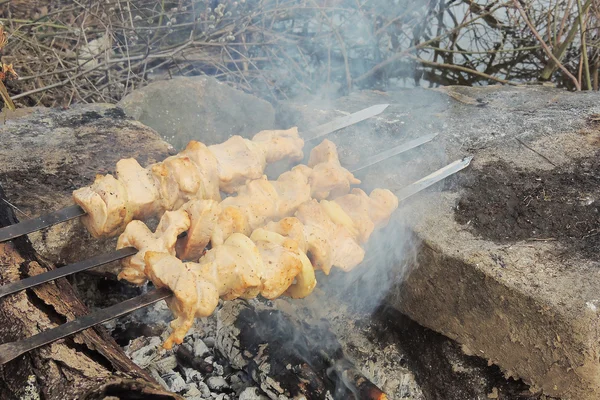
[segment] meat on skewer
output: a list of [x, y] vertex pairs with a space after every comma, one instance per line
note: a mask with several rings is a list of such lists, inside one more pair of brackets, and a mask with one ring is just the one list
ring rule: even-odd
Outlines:
[[[234, 233], [241, 233], [247, 235], [270, 220], [282, 218], [293, 215], [300, 205], [310, 200], [312, 192], [318, 196], [332, 192], [342, 193], [353, 184], [361, 182], [340, 165], [337, 157], [329, 157], [311, 167], [299, 165], [284, 173], [276, 181], [270, 181], [265, 177], [249, 182], [239, 189], [237, 196], [228, 197], [221, 202], [210, 200], [191, 200], [180, 207], [182, 213], [168, 212], [163, 215], [168, 221], [163, 224], [162, 218], [157, 229], [153, 234], [141, 221], [132, 221], [119, 238], [117, 248], [133, 246], [140, 250], [137, 254], [124, 260], [120, 277], [138, 285], [146, 281], [144, 270], [145, 266], [144, 259], [145, 249], [165, 249], [163, 226], [172, 225], [179, 220], [177, 234], [187, 231], [187, 235], [179, 240], [174, 250], [180, 259], [189, 260], [199, 259], [208, 243], [214, 246], [223, 245], [225, 240]], [[311, 160], [319, 159], [313, 155], [325, 149], [333, 149], [336, 156], [335, 145], [326, 140], [311, 151]], [[321, 175], [328, 174], [332, 180], [324, 180]]]
[[[375, 189], [369, 197], [361, 189], [354, 189], [351, 193], [331, 201], [311, 199], [300, 206], [293, 217], [287, 217], [254, 230], [249, 236], [234, 232], [222, 244], [214, 246], [197, 262], [184, 262], [177, 258], [173, 247], [165, 249], [164, 243], [173, 243], [173, 239], [162, 237], [166, 235], [176, 236], [177, 229], [162, 228], [159, 245], [164, 247], [144, 248], [144, 274], [157, 286], [170, 288], [174, 294], [168, 304], [176, 317], [171, 323], [173, 331], [163, 346], [169, 348], [175, 343], [180, 343], [193, 323], [194, 318], [210, 315], [217, 305], [219, 298], [229, 300], [239, 297], [250, 298], [259, 295], [271, 299], [284, 295], [301, 298], [311, 293], [316, 284], [314, 269], [321, 269], [328, 274], [333, 264], [348, 272], [364, 259], [364, 251], [360, 244], [365, 243], [370, 235], [363, 233], [386, 223], [398, 204], [398, 199], [389, 190]], [[140, 228], [137, 224], [125, 232], [131, 236], [146, 234], [136, 232]], [[363, 229], [359, 224], [368, 222], [369, 229]], [[129, 240], [134, 246], [138, 242]], [[185, 210], [177, 210], [183, 215]]]
[[116, 164], [115, 177], [110, 174], [97, 176], [92, 185], [78, 189], [73, 192], [73, 200], [88, 213], [82, 218], [82, 222], [94, 237], [108, 237], [118, 235], [129, 222], [135, 219], [143, 220], [152, 216], [160, 216], [166, 211], [176, 209], [191, 199], [208, 199], [220, 201], [220, 192], [231, 193], [235, 192], [236, 188], [250, 180], [259, 178], [263, 175], [266, 164], [286, 158], [295, 161], [302, 159], [304, 142], [298, 134], [297, 127], [286, 130], [262, 131], [255, 135], [251, 141], [236, 135], [221, 144], [208, 146], [196, 141], [191, 141], [183, 151], [160, 162], [144, 168], [134, 159], [123, 159]]

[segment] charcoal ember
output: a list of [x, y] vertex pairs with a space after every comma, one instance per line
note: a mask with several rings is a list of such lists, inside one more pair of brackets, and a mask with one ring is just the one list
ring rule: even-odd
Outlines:
[[268, 400], [268, 397], [264, 396], [257, 387], [248, 387], [242, 391], [239, 395], [238, 400]]
[[175, 355], [170, 355], [168, 356], [156, 361], [154, 364], [154, 368], [156, 368], [158, 372], [162, 374], [166, 374], [172, 371], [176, 368], [178, 364]]
[[210, 398], [212, 392], [211, 391], [207, 384], [204, 382], [199, 382], [198, 385], [197, 385], [201, 393], [204, 398]]
[[210, 376], [206, 381], [207, 384], [210, 389], [214, 391], [222, 391], [225, 389], [229, 389], [229, 385], [223, 377], [219, 376]]
[[203, 357], [209, 354], [210, 350], [207, 345], [206, 345], [202, 339], [198, 338], [194, 342], [193, 352], [195, 357]]
[[182, 394], [185, 399], [188, 400], [201, 400], [203, 397], [201, 392], [196, 385], [188, 385], [186, 391]]
[[184, 378], [186, 383], [197, 383], [203, 381], [204, 378], [202, 374], [196, 370], [192, 368], [181, 367], [182, 375]]
[[180, 393], [184, 391], [188, 387], [185, 382], [185, 381], [180, 374], [174, 371], [171, 371], [166, 373], [166, 374], [162, 376], [164, 380], [168, 386], [169, 390], [173, 392]]
[[225, 372], [225, 368], [220, 364], [216, 362], [213, 362], [214, 374], [216, 375], [223, 376]]
[[142, 337], [134, 340], [125, 348], [125, 353], [138, 365], [143, 368], [146, 368], [161, 358], [164, 351], [161, 347], [161, 339], [158, 337], [154, 337], [148, 338]]
[[262, 304], [258, 301], [233, 301], [225, 304], [218, 312], [216, 345], [219, 351], [233, 362], [249, 372], [253, 379], [271, 400], [303, 397], [307, 399], [386, 399], [385, 395], [360, 372], [345, 355], [339, 342], [324, 319], [310, 324], [293, 318], [270, 305]]
[[214, 369], [213, 365], [199, 357], [196, 357], [192, 351], [186, 345], [182, 345], [177, 348], [176, 355], [177, 359], [181, 365], [185, 367], [192, 368], [197, 371], [205, 374], [212, 373]]
[[209, 336], [205, 338], [204, 337], [203, 341], [206, 345], [208, 347], [212, 349], [215, 345], [215, 339], [213, 336]]
[[159, 372], [154, 369], [150, 368], [150, 372], [152, 377], [164, 388], [168, 390], [169, 390], [169, 385], [163, 378]]
[[232, 390], [239, 396], [249, 387], [254, 386], [254, 381], [243, 371], [238, 371], [230, 376], [229, 379], [230, 385]]
[[242, 349], [239, 338], [241, 333], [235, 324], [237, 317], [242, 310], [246, 307], [244, 303], [235, 301], [228, 303], [217, 312], [217, 335], [215, 341], [215, 346], [218, 351], [226, 357], [234, 368], [241, 370], [247, 366], [248, 362], [252, 355], [250, 353], [246, 358], [242, 353]]

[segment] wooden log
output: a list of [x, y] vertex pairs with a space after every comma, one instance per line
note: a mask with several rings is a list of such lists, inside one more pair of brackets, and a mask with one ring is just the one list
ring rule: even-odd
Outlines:
[[299, 321], [275, 308], [256, 302], [239, 301], [225, 302], [218, 314], [216, 347], [236, 368], [246, 370], [269, 397], [278, 400], [297, 398], [304, 396], [308, 400], [315, 399], [336, 399], [387, 400], [386, 395], [356, 368], [352, 362], [344, 355], [341, 345], [325, 321], [312, 325]]
[[[137, 366], [128, 357], [103, 327], [96, 327], [32, 351], [0, 367], [0, 399], [18, 399], [27, 394], [36, 394], [45, 399], [103, 399], [107, 397], [157, 399], [182, 399], [181, 397], [163, 390], [148, 373]], [[28, 337], [88, 313], [86, 306], [79, 300], [70, 284], [65, 278], [0, 299], [0, 342], [5, 343]], [[0, 244], [0, 284], [4, 284], [49, 270], [55, 267], [39, 257], [26, 236], [11, 242]], [[5, 200], [4, 193], [0, 185], [0, 227], [18, 222], [12, 209]]]

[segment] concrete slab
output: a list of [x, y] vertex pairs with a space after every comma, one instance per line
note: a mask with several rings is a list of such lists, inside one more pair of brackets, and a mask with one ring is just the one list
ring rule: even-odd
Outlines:
[[[439, 129], [441, 135], [435, 142], [417, 153], [370, 172], [364, 180], [397, 188], [453, 159], [472, 153], [475, 158], [470, 170], [412, 201], [403, 215], [411, 221], [418, 244], [417, 263], [403, 275], [405, 279], [389, 291], [387, 301], [414, 320], [461, 343], [465, 352], [483, 357], [500, 366], [507, 376], [521, 378], [532, 386], [531, 390], [566, 399], [586, 400], [600, 398], [600, 252], [593, 251], [600, 242], [599, 228], [600, 171], [594, 167], [600, 150], [597, 130], [593, 116], [600, 111], [600, 95], [593, 93], [571, 93], [546, 87], [447, 88], [442, 92], [420, 90], [383, 94], [377, 93], [358, 94], [335, 103], [334, 108], [350, 111], [385, 101], [392, 103], [391, 109], [378, 119], [354, 128], [337, 141], [347, 162], [356, 161], [374, 148]], [[460, 208], [479, 185], [494, 186], [479, 192], [480, 200], [470, 219]], [[304, 115], [297, 123], [322, 118], [317, 106], [292, 108]], [[372, 133], [372, 145], [356, 150], [358, 138]], [[583, 224], [589, 228], [587, 235], [574, 231], [569, 221], [569, 215], [575, 228]], [[494, 235], [495, 225], [506, 226], [506, 235]], [[538, 192], [533, 200], [527, 198], [532, 181]], [[529, 200], [539, 207], [539, 215], [525, 206]], [[496, 195], [499, 191], [506, 194], [506, 206]], [[585, 176], [586, 182], [572, 177]]]

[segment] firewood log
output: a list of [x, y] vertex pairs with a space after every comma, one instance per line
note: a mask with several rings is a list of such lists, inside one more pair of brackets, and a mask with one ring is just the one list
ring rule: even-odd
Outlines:
[[[43, 399], [102, 399], [107, 398], [182, 399], [181, 396], [164, 391], [150, 375], [132, 362], [104, 328], [98, 327], [81, 332], [73, 336], [29, 352], [0, 367], [0, 399], [19, 399], [28, 394], [34, 399], [36, 393]], [[71, 285], [64, 278], [51, 283], [45, 284], [33, 289], [11, 295], [0, 300], [0, 342], [5, 343], [28, 337], [88, 313], [86, 306], [80, 301]], [[52, 269], [54, 266], [39, 257], [25, 236], [14, 241], [0, 244], [0, 284], [4, 284]], [[0, 185], [0, 227], [18, 222], [12, 209], [5, 200], [4, 193]]]

